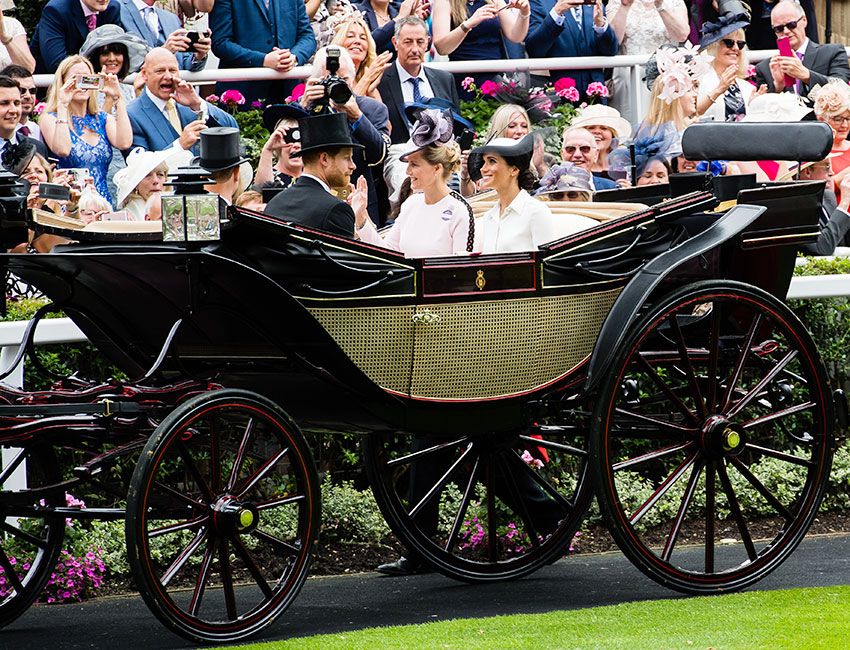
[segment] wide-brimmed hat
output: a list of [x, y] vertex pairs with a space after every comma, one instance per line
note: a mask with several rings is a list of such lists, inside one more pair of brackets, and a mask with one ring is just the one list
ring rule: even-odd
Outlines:
[[116, 204], [120, 208], [145, 177], [151, 172], [164, 163], [168, 165], [170, 169], [188, 163], [191, 156], [191, 152], [177, 148], [171, 148], [161, 151], [146, 151], [140, 147], [131, 151], [126, 160], [127, 167], [121, 169], [114, 175], [114, 182], [117, 188], [117, 195]]
[[539, 187], [532, 195], [537, 196], [570, 191], [583, 192], [591, 196], [594, 190], [592, 176], [590, 172], [572, 163], [563, 162], [551, 167], [539, 181]]
[[242, 155], [239, 129], [234, 127], [213, 127], [202, 130], [200, 136], [200, 156], [194, 158], [191, 164], [199, 166], [212, 173], [226, 170], [237, 166], [250, 159]]
[[850, 85], [846, 82], [837, 78], [830, 78], [825, 85], [816, 85], [808, 92], [808, 99], [813, 102], [814, 112], [819, 117], [830, 118], [841, 114], [850, 109]]
[[480, 172], [483, 165], [483, 155], [489, 153], [493, 153], [511, 161], [521, 168], [527, 168], [530, 164], [534, 148], [534, 133], [529, 133], [523, 138], [516, 140], [508, 138], [494, 138], [480, 147], [475, 148], [470, 152], [467, 163], [470, 177], [473, 181], [479, 180], [481, 176]]
[[363, 149], [362, 145], [353, 141], [351, 137], [351, 129], [344, 113], [330, 113], [306, 117], [299, 120], [299, 128], [302, 145], [300, 151], [291, 153], [290, 157], [302, 156], [305, 152], [325, 150], [338, 147], [348, 147], [356, 149]]
[[417, 122], [413, 126], [411, 130], [411, 137], [407, 144], [408, 148], [398, 158], [403, 162], [407, 161], [408, 156], [431, 145], [445, 144], [453, 141], [453, 121], [448, 111], [444, 112], [437, 109], [425, 109], [419, 113]]
[[748, 105], [746, 114], [740, 122], [799, 122], [812, 111], [798, 96], [792, 93], [766, 93], [753, 98]]
[[107, 24], [96, 28], [89, 33], [80, 50], [80, 54], [88, 58], [99, 48], [109, 44], [120, 44], [125, 46], [128, 52], [129, 60], [129, 72], [135, 72], [140, 69], [146, 55], [150, 49], [145, 41], [134, 34], [128, 33], [119, 26], [114, 24]]
[[475, 132], [475, 128], [473, 124], [459, 113], [457, 107], [448, 99], [437, 97], [424, 98], [422, 102], [414, 102], [405, 104], [404, 109], [405, 114], [409, 121], [413, 124], [419, 120], [419, 115], [423, 110], [434, 109], [438, 109], [442, 111], [449, 111], [453, 122], [453, 130], [455, 137], [459, 137], [465, 129]]
[[739, 30], [745, 29], [750, 23], [747, 13], [730, 13], [723, 14], [716, 22], [705, 22], [702, 26], [700, 30], [701, 37], [700, 42], [700, 48], [704, 48]]
[[632, 132], [632, 128], [628, 121], [623, 118], [618, 110], [610, 106], [599, 104], [591, 104], [578, 112], [577, 116], [573, 119], [570, 125], [572, 127], [577, 127], [602, 126], [610, 129], [620, 141], [629, 138]]
[[264, 127], [271, 133], [276, 127], [280, 120], [285, 119], [289, 119], [297, 121], [310, 115], [310, 113], [299, 104], [274, 104], [266, 107], [262, 116]]

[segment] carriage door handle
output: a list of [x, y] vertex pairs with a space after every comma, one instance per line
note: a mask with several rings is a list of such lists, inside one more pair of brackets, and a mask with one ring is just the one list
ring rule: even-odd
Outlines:
[[435, 325], [441, 321], [441, 318], [438, 314], [434, 313], [427, 309], [423, 309], [422, 312], [416, 313], [412, 317], [414, 324]]

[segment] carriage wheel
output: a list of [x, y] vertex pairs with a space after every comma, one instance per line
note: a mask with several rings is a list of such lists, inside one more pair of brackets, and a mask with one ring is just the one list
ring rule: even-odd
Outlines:
[[60, 474], [55, 454], [50, 447], [30, 446], [22, 449], [3, 448], [5, 464], [0, 471], [0, 627], [8, 625], [24, 612], [38, 597], [55, 567], [63, 543], [65, 523], [63, 518], [40, 516], [38, 510], [42, 505], [51, 506], [64, 505], [64, 491], [40, 492], [29, 497], [19, 484], [21, 472], [25, 473], [26, 489], [34, 491], [60, 482]]
[[738, 283], [714, 281], [690, 285], [665, 298], [642, 319], [620, 349], [595, 406], [591, 439], [591, 465], [601, 509], [617, 542], [633, 563], [657, 582], [686, 593], [706, 593], [739, 589], [758, 581], [786, 559], [802, 539], [816, 513], [828, 479], [833, 445], [833, 403], [824, 369], [808, 332], [785, 305], [759, 289]]
[[374, 495], [390, 527], [404, 545], [446, 576], [469, 582], [485, 582], [510, 579], [526, 575], [565, 554], [590, 501], [590, 484], [586, 474], [586, 428], [551, 427], [540, 439], [524, 434], [494, 434], [486, 436], [425, 436], [406, 433], [373, 433], [364, 446], [365, 463]]
[[296, 426], [280, 408], [264, 397], [242, 390], [219, 390], [200, 395], [182, 404], [161, 423], [148, 442], [133, 475], [128, 500], [126, 531], [129, 559], [138, 587], [149, 607], [168, 628], [189, 639], [205, 642], [229, 642], [247, 637], [273, 622], [295, 597], [306, 579], [312, 546], [318, 533], [320, 496], [317, 479], [309, 450]]

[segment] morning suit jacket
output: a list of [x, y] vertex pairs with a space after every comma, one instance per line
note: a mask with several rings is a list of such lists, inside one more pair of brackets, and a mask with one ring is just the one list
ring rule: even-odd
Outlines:
[[[220, 60], [219, 68], [258, 68], [263, 66], [264, 57], [276, 47], [290, 50], [297, 60], [298, 65], [306, 64], [316, 51], [316, 40], [308, 18], [303, 0], [270, 0], [268, 10], [263, 0], [217, 0], [209, 16], [213, 51]], [[248, 101], [275, 98], [275, 89], [283, 85], [278, 82], [250, 82], [228, 83], [224, 87], [239, 89]]]
[[[135, 34], [147, 42], [151, 48], [163, 45], [170, 34], [183, 27], [179, 18], [176, 14], [157, 7], [153, 7], [159, 22], [159, 32], [154, 34], [140, 11], [131, 0], [117, 0], [120, 7], [120, 19], [121, 25], [126, 32]], [[191, 71], [199, 71], [205, 68], [207, 57], [197, 62], [194, 58], [191, 51], [175, 53], [180, 69]]]
[[[159, 151], [169, 148], [179, 136], [165, 116], [148, 96], [144, 90], [140, 96], [128, 104], [127, 111], [133, 131], [133, 139], [132, 148], [141, 147], [149, 151]], [[238, 126], [233, 116], [208, 103], [209, 114], [207, 123], [209, 127], [221, 126], [234, 127]], [[176, 107], [183, 127], [197, 119], [196, 113], [187, 107], [177, 104]], [[193, 149], [197, 156], [197, 145]]]
[[[36, 61], [36, 73], [53, 73], [63, 59], [72, 54], [77, 54], [82, 46], [89, 32], [80, 0], [50, 0], [42, 11], [40, 19], [36, 27], [29, 47]], [[120, 10], [117, 0], [111, 0], [106, 9], [97, 15], [97, 26], [108, 24], [120, 25]]]
[[[386, 70], [378, 87], [382, 100], [388, 110], [390, 124], [392, 125], [391, 136], [392, 144], [406, 143], [410, 138], [407, 120], [404, 114], [404, 98], [399, 77], [397, 65], [395, 63]], [[453, 75], [448, 72], [423, 66], [424, 73], [433, 91], [435, 96], [450, 100], [455, 107], [459, 107], [459, 98]]]
[[329, 193], [314, 179], [301, 176], [292, 185], [275, 196], [266, 206], [265, 212], [277, 217], [335, 234], [352, 238], [354, 234], [355, 216], [350, 206]]
[[829, 190], [825, 190], [823, 198], [822, 207], [826, 224], [821, 219], [820, 228], [820, 234], [816, 242], [800, 246], [800, 251], [808, 255], [825, 256], [832, 255], [836, 247], [850, 245], [850, 214], [837, 208], [837, 203], [835, 193]]
[[[850, 81], [850, 66], [848, 66], [848, 57], [843, 45], [837, 44], [827, 44], [821, 45], [809, 40], [802, 63], [812, 73], [808, 84], [802, 84], [800, 96], [807, 97], [810, 90], [816, 85], [824, 85], [830, 77], [835, 77], [845, 81]], [[767, 84], [769, 92], [777, 92], [769, 66], [769, 58], [756, 64], [756, 85]]]
[[[580, 29], [570, 10], [565, 13], [563, 23], [560, 27], [551, 17], [550, 12], [555, 4], [555, 0], [530, 0], [531, 14], [528, 34], [525, 43], [527, 53], [531, 58], [548, 57], [610, 56], [617, 55], [620, 43], [609, 23], [601, 34], [596, 33], [593, 22], [593, 6], [582, 6], [582, 25]], [[577, 88], [583, 95], [590, 82], [604, 82], [604, 71], [600, 69], [592, 70], [552, 71], [552, 80], [565, 76], [575, 79]]]

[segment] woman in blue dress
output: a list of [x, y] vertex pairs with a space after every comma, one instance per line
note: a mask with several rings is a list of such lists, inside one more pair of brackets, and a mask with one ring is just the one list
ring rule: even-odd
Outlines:
[[[439, 54], [449, 56], [450, 61], [471, 61], [521, 58], [523, 54], [522, 45], [528, 31], [530, 15], [529, 0], [511, 0], [507, 3], [503, 0], [433, 0], [432, 29], [434, 46]], [[480, 89], [482, 81], [496, 77], [496, 72], [477, 75], [456, 74], [455, 79], [461, 99], [470, 98], [470, 94], [461, 85], [462, 79], [471, 75]]]
[[[44, 142], [59, 158], [58, 168], [88, 168], [97, 192], [114, 204], [107, 182], [107, 173], [112, 157], [112, 146], [123, 151], [132, 145], [132, 129], [126, 110], [126, 101], [121, 92], [118, 78], [113, 74], [95, 75], [89, 59], [75, 54], [67, 58], [60, 63], [48, 92], [45, 112], [40, 121]], [[96, 89], [78, 88], [78, 81], [85, 76], [99, 77], [103, 84], [102, 91], [113, 101], [115, 115], [109, 115], [97, 109]]]

